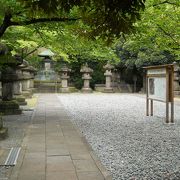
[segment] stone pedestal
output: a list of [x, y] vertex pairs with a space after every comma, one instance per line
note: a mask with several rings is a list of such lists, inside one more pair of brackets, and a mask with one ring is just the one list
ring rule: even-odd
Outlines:
[[21, 95], [22, 93], [22, 85], [21, 81], [15, 81], [13, 85], [13, 91], [14, 93], [12, 94], [17, 95]]
[[23, 81], [22, 79], [22, 95], [27, 98], [32, 98], [32, 90], [31, 86], [32, 82], [30, 81], [32, 81], [32, 77], [31, 73], [32, 69], [31, 66], [26, 66], [28, 67], [22, 68]]
[[14, 67], [4, 67], [2, 71], [2, 73], [0, 79], [2, 82], [2, 100], [0, 102], [0, 113], [2, 113], [6, 115], [17, 114], [21, 114], [21, 109], [19, 109], [19, 105], [16, 100], [15, 102], [13, 99], [14, 87], [14, 82], [18, 81], [18, 76]]
[[64, 79], [66, 78], [62, 79], [61, 78], [61, 83], [62, 87], [60, 88], [60, 92], [63, 93], [69, 93], [68, 80], [69, 79]]
[[34, 89], [34, 79], [31, 79], [30, 82], [30, 88], [33, 89]]
[[36, 90], [34, 86], [34, 82], [35, 76], [37, 73], [37, 71], [34, 67], [30, 66], [29, 67], [30, 78], [31, 77], [29, 80], [29, 88], [32, 93]]
[[104, 68], [106, 71], [104, 74], [106, 78], [106, 82], [104, 92], [107, 93], [113, 93], [114, 92], [112, 86], [112, 69], [115, 67], [113, 66], [108, 63], [108, 64], [105, 65]]
[[69, 76], [69, 72], [71, 72], [71, 68], [70, 70], [66, 65], [62, 65], [64, 66], [60, 69], [59, 73], [60, 71], [61, 85], [60, 92], [63, 93], [69, 93], [70, 92], [69, 89], [68, 84], [68, 80], [70, 77]]
[[13, 97], [16, 101], [17, 99], [18, 104], [21, 105], [27, 105], [27, 101], [26, 103], [25, 98], [26, 97], [22, 96], [22, 85], [21, 81], [16, 81], [15, 83], [14, 81], [14, 85], [13, 89], [14, 87], [13, 91], [14, 89]]
[[92, 89], [90, 87], [90, 80], [92, 79], [91, 74], [93, 71], [91, 68], [89, 68], [87, 64], [82, 67], [80, 72], [83, 74], [82, 77], [83, 81], [84, 79], [84, 84], [82, 90], [82, 92], [87, 93], [91, 93], [92, 91]]

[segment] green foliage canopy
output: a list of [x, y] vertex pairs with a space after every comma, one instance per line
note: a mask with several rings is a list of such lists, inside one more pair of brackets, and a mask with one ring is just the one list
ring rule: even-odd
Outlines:
[[131, 68], [131, 69], [135, 67], [140, 68], [143, 66], [152, 65], [164, 64], [169, 63], [180, 60], [180, 47], [179, 49], [180, 41], [180, 28], [179, 24], [180, 20], [180, 1], [176, 0], [167, 1], [159, 0], [150, 0], [145, 3], [146, 7], [145, 11], [141, 14], [141, 21], [136, 22], [135, 25], [137, 32], [126, 37], [126, 40], [121, 39], [116, 45], [117, 53], [122, 60], [121, 65], [125, 67]]
[[130, 32], [133, 28], [133, 24], [136, 20], [140, 18], [140, 10], [144, 8], [144, 0], [103, 0], [99, 1], [95, 0], [72, 0], [68, 1], [62, 0], [36, 0], [38, 1], [30, 0], [1, 0], [0, 15], [0, 37], [3, 35], [7, 28], [11, 26], [20, 26], [39, 23], [40, 22], [67, 22], [80, 20], [87, 25], [91, 27], [90, 29], [90, 33], [95, 36], [100, 36], [106, 39], [110, 40], [116, 36], [120, 36], [121, 32], [126, 33]]

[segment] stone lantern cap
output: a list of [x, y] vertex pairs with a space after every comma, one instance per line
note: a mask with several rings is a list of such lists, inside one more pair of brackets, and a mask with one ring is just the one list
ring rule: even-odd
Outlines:
[[114, 66], [109, 63], [107, 63], [103, 68], [106, 70], [110, 70], [114, 69]]
[[22, 64], [21, 64], [17, 67], [20, 69], [25, 68], [30, 64], [25, 60], [23, 60]]
[[33, 73], [38, 71], [37, 70], [37, 69], [32, 66], [29, 66], [29, 71]]
[[33, 73], [34, 75], [37, 71], [34, 67], [30, 66], [27, 66], [21, 69], [22, 73], [23, 71], [22, 78], [22, 79], [26, 80], [27, 79], [32, 79], [34, 77]]
[[71, 72], [71, 69], [69, 68], [65, 65], [63, 65], [63, 67], [58, 71], [61, 72]]
[[92, 73], [93, 71], [91, 68], [90, 69], [86, 63], [84, 66], [83, 65], [80, 71], [80, 72], [85, 73]]
[[28, 66], [22, 69], [22, 71], [25, 71], [30, 72], [34, 69], [31, 68], [31, 66]]
[[72, 70], [65, 65], [63, 65], [63, 66], [59, 71], [61, 74], [61, 79], [68, 79], [69, 78], [68, 73], [68, 72], [72, 72], [70, 71]]
[[46, 49], [48, 50], [42, 51], [42, 52], [38, 54], [38, 56], [43, 57], [51, 57], [55, 55], [50, 49]]

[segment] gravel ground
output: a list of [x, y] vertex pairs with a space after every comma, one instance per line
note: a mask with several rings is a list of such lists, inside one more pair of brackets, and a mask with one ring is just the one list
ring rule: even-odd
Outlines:
[[104, 94], [98, 93], [96, 94], [73, 94], [59, 95], [58, 97], [66, 109], [68, 111], [73, 123], [82, 131], [95, 152], [99, 157], [101, 161], [112, 174], [114, 180], [120, 180], [135, 179], [140, 180], [149, 179], [160, 180], [165, 179], [180, 180], [180, 105], [175, 105], [175, 124], [171, 125], [165, 124], [165, 104], [157, 102], [155, 104], [155, 116], [151, 117], [145, 117], [145, 97], [128, 94]]

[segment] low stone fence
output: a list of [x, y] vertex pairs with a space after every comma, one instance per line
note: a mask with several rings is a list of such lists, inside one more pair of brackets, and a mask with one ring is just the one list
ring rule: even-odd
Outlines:
[[[121, 84], [112, 85], [114, 92], [125, 93], [133, 93], [133, 85], [127, 84], [123, 84], [125, 83]], [[105, 86], [105, 84], [95, 84], [95, 91], [102, 92], [104, 92]]]
[[51, 80], [53, 81], [49, 80], [44, 81], [36, 80], [34, 82], [35, 92], [38, 93], [55, 93], [59, 92], [59, 90], [61, 86], [60, 82], [58, 82]]

